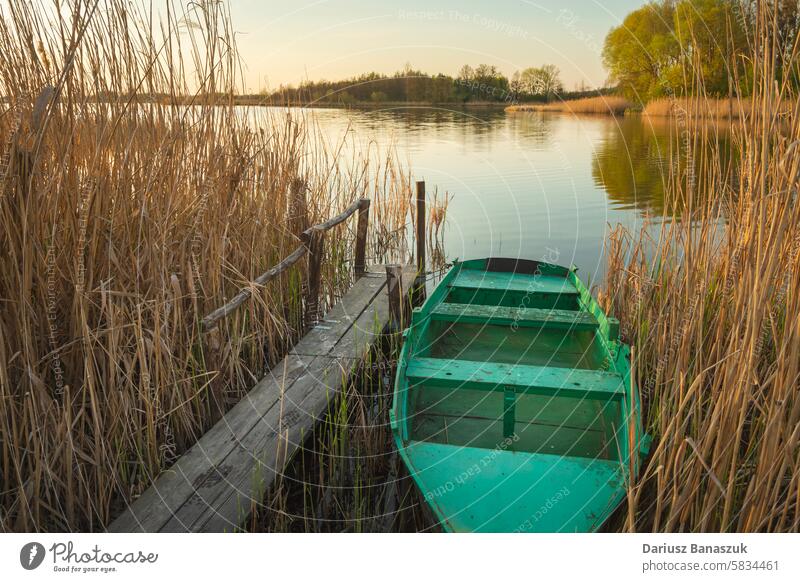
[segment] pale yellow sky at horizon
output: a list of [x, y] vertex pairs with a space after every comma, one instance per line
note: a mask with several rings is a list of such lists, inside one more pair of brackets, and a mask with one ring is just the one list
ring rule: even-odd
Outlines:
[[250, 0], [232, 0], [230, 4], [237, 44], [244, 65], [246, 91], [254, 92], [309, 80], [351, 78], [367, 72], [390, 74], [403, 69], [406, 64], [429, 73], [456, 74], [462, 65], [486, 63], [496, 66], [507, 75], [530, 66], [552, 63], [559, 67], [566, 87], [571, 88], [583, 83], [589, 86], [602, 86], [607, 78], [601, 56], [604, 37], [610, 28], [618, 25], [627, 14], [642, 4], [640, 0], [583, 1], [575, 0], [498, 0], [493, 2], [472, 0], [406, 1], [401, 5], [384, 0], [307, 0], [291, 4]]

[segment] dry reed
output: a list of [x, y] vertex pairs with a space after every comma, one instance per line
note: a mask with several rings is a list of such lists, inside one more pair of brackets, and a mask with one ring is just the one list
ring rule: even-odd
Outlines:
[[[774, 34], [768, 3], [761, 3], [755, 39], [762, 49], [753, 60], [754, 93], [743, 108], [752, 113], [733, 124], [741, 170], [738, 178], [723, 170], [719, 153], [706, 160], [695, 176], [693, 163], [676, 164], [668, 182], [677, 208], [669, 209], [659, 234], [632, 233], [618, 226], [610, 235], [607, 292], [612, 309], [621, 317], [624, 332], [636, 347], [635, 367], [647, 417], [647, 428], [656, 439], [641, 478], [631, 494], [627, 517], [621, 518], [619, 528], [643, 531], [797, 531], [800, 527], [800, 398], [800, 208], [797, 203], [800, 174], [800, 122], [797, 89], [790, 79], [776, 83], [776, 71], [798, 71], [797, 47], [787, 61], [774, 52]], [[705, 98], [686, 100], [686, 127], [676, 135], [676, 151], [690, 161], [700, 140], [714, 139], [707, 125], [695, 122], [709, 106]], [[717, 196], [697, 202], [698, 180], [706, 179]], [[772, 103], [793, 103], [781, 111]]]
[[694, 99], [684, 98], [660, 98], [647, 102], [641, 114], [649, 116], [662, 117], [691, 116], [697, 118], [722, 119], [734, 119], [746, 117], [751, 109], [749, 100], [731, 99], [703, 98], [700, 107]]
[[557, 112], [579, 114], [603, 114], [620, 115], [625, 113], [632, 105], [629, 101], [621, 97], [615, 96], [598, 96], [573, 100], [559, 101], [543, 104], [530, 104], [514, 105], [505, 109], [509, 112]]

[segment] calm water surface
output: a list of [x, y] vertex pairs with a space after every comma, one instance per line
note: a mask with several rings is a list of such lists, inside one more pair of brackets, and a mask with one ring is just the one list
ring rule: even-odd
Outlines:
[[391, 111], [318, 109], [310, 113], [333, 140], [350, 130], [365, 143], [371, 140], [386, 146], [394, 144], [402, 158], [409, 159], [415, 179], [425, 179], [430, 196], [435, 187], [441, 198], [445, 192], [451, 195], [444, 241], [447, 260], [497, 256], [532, 258], [579, 266], [583, 278], [598, 281], [604, 275], [604, 239], [609, 229], [619, 223], [636, 230], [647, 215], [658, 221], [663, 209], [663, 184], [668, 171], [670, 128], [666, 122], [652, 123], [635, 116], [623, 117], [526, 113], [508, 114], [502, 111], [405, 108]]

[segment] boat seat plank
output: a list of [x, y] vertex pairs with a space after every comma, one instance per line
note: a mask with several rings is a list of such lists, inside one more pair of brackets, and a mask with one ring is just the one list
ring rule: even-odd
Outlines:
[[623, 397], [626, 391], [622, 376], [615, 373], [593, 370], [549, 367], [427, 358], [415, 358], [408, 365], [406, 375], [413, 385], [427, 384], [440, 385], [449, 385], [456, 384], [464, 388], [492, 391], [501, 391], [508, 387], [514, 388], [518, 393], [537, 394], [557, 394], [563, 396], [606, 399]]
[[594, 331], [539, 328], [521, 328], [514, 330], [509, 326], [495, 326], [457, 322], [443, 322], [432, 320], [418, 356], [448, 359], [561, 368], [602, 369], [604, 353]]
[[[587, 430], [606, 432], [613, 431], [620, 418], [620, 404], [617, 400], [580, 399], [550, 395], [539, 395], [525, 394], [516, 396], [516, 417], [518, 422], [533, 422], [554, 426], [565, 426], [582, 427]], [[463, 416], [493, 418], [497, 419], [502, 417], [502, 409], [505, 393], [501, 391], [490, 391], [463, 389], [456, 384], [449, 386], [423, 386], [415, 392], [413, 400], [413, 416], [429, 414], [436, 414], [444, 416]]]
[[552, 275], [528, 275], [504, 272], [494, 272], [463, 269], [458, 274], [450, 285], [454, 288], [461, 288], [516, 292], [540, 293], [578, 296], [578, 291], [566, 278]]
[[432, 317], [437, 320], [464, 323], [469, 323], [516, 326], [521, 327], [542, 327], [558, 329], [583, 330], [594, 330], [598, 328], [598, 321], [591, 313], [580, 311], [515, 307], [509, 307], [494, 305], [484, 305], [449, 303], [441, 303], [432, 311]]
[[[618, 446], [607, 438], [603, 432], [591, 430], [582, 427], [556, 426], [535, 422], [514, 421], [512, 434], [513, 444], [509, 445], [508, 449], [520, 452], [550, 454], [586, 458], [613, 459]], [[504, 434], [503, 419], [478, 417], [423, 414], [415, 418], [411, 436], [413, 440], [493, 450], [508, 436]]]

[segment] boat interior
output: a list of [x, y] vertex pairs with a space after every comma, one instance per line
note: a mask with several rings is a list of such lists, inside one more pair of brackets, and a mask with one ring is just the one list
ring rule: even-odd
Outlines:
[[[629, 432], [626, 370], [619, 369], [616, 321], [605, 316], [572, 271], [552, 265], [525, 262], [526, 270], [488, 261], [467, 261], [448, 274], [413, 318], [405, 377], [407, 381], [401, 414], [407, 456], [419, 471], [423, 491], [439, 488], [456, 469], [473, 464], [481, 475], [460, 492], [472, 509], [453, 513], [445, 495], [434, 504], [449, 529], [471, 531], [509, 531], [517, 513], [529, 511], [523, 498], [509, 504], [506, 490], [521, 485], [536, 498], [553, 493], [548, 490], [565, 479], [584, 480], [576, 489], [592, 490], [593, 500], [579, 516], [550, 516], [566, 531], [593, 531], [618, 501], [621, 469], [628, 460]], [[486, 511], [479, 499], [499, 495], [496, 508]]]

